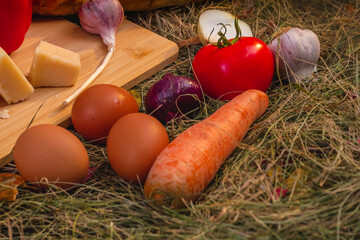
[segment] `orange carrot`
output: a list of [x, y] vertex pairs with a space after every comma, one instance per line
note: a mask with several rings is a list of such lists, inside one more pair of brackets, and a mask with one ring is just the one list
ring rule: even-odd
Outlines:
[[155, 205], [165, 205], [172, 208], [179, 208], [184, 206], [184, 201], [194, 201], [204, 189], [209, 184], [224, 161], [230, 156], [247, 132], [252, 123], [258, 119], [266, 110], [269, 104], [268, 96], [263, 92], [256, 90], [248, 90], [233, 99], [217, 110], [213, 115], [189, 128], [177, 136], [159, 155], [153, 165], [146, 180], [144, 188], [145, 196], [148, 200], [154, 200]]

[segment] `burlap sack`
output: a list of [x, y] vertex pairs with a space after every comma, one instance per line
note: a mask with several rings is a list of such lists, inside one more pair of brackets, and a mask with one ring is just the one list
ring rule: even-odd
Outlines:
[[[67, 15], [76, 14], [80, 8], [81, 4], [88, 0], [33, 0], [33, 12], [37, 14], [44, 15]], [[192, 2], [199, 2], [203, 0], [120, 0], [121, 3], [125, 11], [134, 11], [151, 10], [162, 7], [168, 6], [183, 5]]]

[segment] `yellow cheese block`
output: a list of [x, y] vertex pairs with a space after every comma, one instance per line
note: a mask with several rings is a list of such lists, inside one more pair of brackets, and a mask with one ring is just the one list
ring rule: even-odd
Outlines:
[[25, 99], [34, 92], [34, 89], [16, 65], [4, 50], [0, 46], [0, 94], [7, 103], [15, 103], [21, 101]]
[[79, 77], [81, 66], [80, 58], [78, 54], [72, 51], [49, 43], [42, 40], [37, 48], [36, 48], [33, 61], [30, 72], [30, 82], [33, 87], [65, 87], [74, 85]]

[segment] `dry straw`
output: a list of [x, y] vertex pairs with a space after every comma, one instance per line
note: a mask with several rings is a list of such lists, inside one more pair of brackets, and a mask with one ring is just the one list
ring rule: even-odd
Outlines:
[[[255, 123], [239, 147], [226, 162], [208, 188], [195, 204], [189, 204], [185, 210], [174, 210], [151, 207], [144, 199], [141, 186], [129, 185], [114, 174], [107, 161], [105, 148], [84, 141], [93, 165], [100, 167], [95, 175], [86, 183], [68, 192], [53, 188], [40, 194], [29, 188], [21, 188], [16, 202], [1, 202], [0, 239], [68, 239], [72, 238], [101, 239], [119, 239], [123, 238], [138, 239], [360, 239], [360, 85], [359, 81], [360, 19], [360, 1], [321, 1], [259, 0], [254, 2], [253, 10], [244, 20], [250, 25], [255, 36], [269, 43], [277, 29], [288, 26], [312, 29], [318, 36], [321, 43], [321, 55], [317, 72], [304, 83], [290, 84], [283, 80], [275, 81], [268, 92], [271, 102], [267, 113]], [[127, 13], [129, 19], [148, 29], [174, 41], [193, 38], [196, 34], [197, 17], [204, 8], [217, 8], [240, 14], [251, 5], [251, 1], [235, 1], [206, 1], [199, 4], [165, 8], [152, 11]], [[201, 45], [191, 45], [180, 49], [180, 56], [176, 62], [134, 88], [143, 97], [153, 82], [159, 80], [166, 72], [192, 77], [191, 60]], [[197, 118], [168, 123], [167, 130], [171, 139], [188, 127], [212, 113], [224, 103], [208, 99]], [[274, 191], [285, 186], [284, 179], [288, 179], [294, 171], [299, 169], [306, 173], [306, 177], [297, 175], [284, 198], [275, 198]], [[270, 174], [276, 167], [281, 170], [275, 175]], [[12, 169], [10, 164], [6, 169]]]

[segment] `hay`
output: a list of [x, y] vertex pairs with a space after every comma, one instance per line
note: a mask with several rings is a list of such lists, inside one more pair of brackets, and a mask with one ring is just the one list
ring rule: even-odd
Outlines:
[[[311, 29], [318, 35], [321, 43], [321, 57], [319, 61], [318, 72], [303, 82], [296, 84], [289, 84], [284, 81], [274, 81], [268, 92], [271, 102], [267, 113], [255, 123], [239, 147], [224, 164], [211, 184], [196, 202], [181, 210], [151, 207], [144, 199], [141, 186], [130, 185], [117, 177], [107, 162], [105, 148], [84, 141], [93, 165], [100, 168], [88, 182], [66, 193], [54, 187], [41, 194], [30, 188], [20, 188], [18, 199], [14, 202], [1, 202], [0, 238], [27, 239], [112, 238], [149, 239], [358, 239], [360, 235], [360, 100], [359, 94], [360, 4], [357, 0], [350, 1], [346, 4], [341, 1], [296, 1], [260, 0], [254, 2], [254, 9], [246, 19], [256, 36], [268, 43], [280, 27], [292, 26]], [[197, 17], [204, 8], [215, 7], [237, 13], [245, 11], [251, 2], [228, 0], [159, 9], [154, 11], [127, 13], [129, 19], [173, 41], [193, 38], [196, 34]], [[180, 49], [180, 55], [177, 61], [134, 88], [143, 96], [151, 85], [167, 72], [192, 77], [190, 63], [201, 45], [191, 45]], [[182, 120], [166, 126], [171, 139], [188, 127], [215, 111], [223, 103], [207, 99], [206, 105], [195, 119]], [[297, 175], [285, 197], [277, 198], [273, 191], [284, 186], [284, 180], [299, 168], [306, 176]], [[280, 170], [278, 174], [270, 174], [276, 167]], [[5, 169], [15, 168], [10, 163]]]

